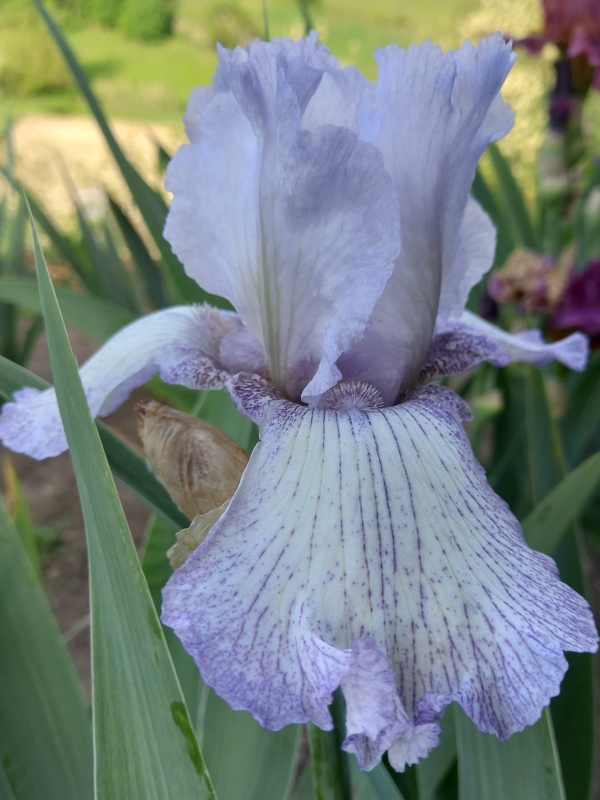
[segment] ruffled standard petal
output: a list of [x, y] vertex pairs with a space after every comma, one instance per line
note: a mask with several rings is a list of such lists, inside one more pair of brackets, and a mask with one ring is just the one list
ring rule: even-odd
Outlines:
[[[514, 334], [509, 333], [470, 312], [464, 311], [457, 329], [470, 331], [474, 336], [481, 337], [504, 352], [510, 362], [528, 362], [538, 367], [546, 365], [555, 360], [576, 371], [581, 371], [585, 369], [589, 353], [589, 340], [583, 333], [574, 333], [556, 342], [545, 343], [541, 331], [534, 329], [525, 330]], [[479, 360], [489, 360], [487, 356]]]
[[297, 42], [254, 43], [245, 51], [220, 51], [220, 64], [211, 97], [202, 93], [203, 114], [199, 122], [194, 114], [194, 142], [177, 153], [169, 168], [167, 186], [175, 194], [164, 233], [191, 276], [210, 292], [229, 298], [266, 355], [270, 377], [290, 398], [316, 403], [320, 395], [341, 378], [336, 359], [356, 342], [369, 324], [369, 316], [390, 275], [400, 246], [397, 198], [380, 153], [373, 145], [358, 141], [356, 134], [346, 128], [321, 125], [311, 132], [302, 128], [302, 116], [326, 69], [333, 69], [337, 62], [321, 52], [313, 39]]
[[[435, 727], [447, 702], [458, 701], [481, 729], [503, 738], [535, 721], [558, 688], [567, 666], [562, 650], [595, 651], [597, 638], [590, 610], [582, 597], [560, 582], [552, 559], [529, 550], [511, 510], [491, 490], [459, 423], [466, 406], [451, 391], [432, 386], [418, 392], [399, 407], [346, 411], [310, 409], [277, 399], [264, 381], [242, 376], [227, 385], [242, 408], [262, 421], [261, 437], [229, 507], [194, 554], [171, 578], [163, 593], [163, 621], [174, 629], [197, 664], [205, 681], [235, 708], [249, 710], [266, 727], [277, 729], [289, 723], [311, 721], [327, 729], [331, 724], [327, 706], [334, 688], [341, 683], [349, 704], [347, 745], [369, 766], [387, 745], [396, 767], [422, 756], [435, 741]], [[366, 672], [378, 686], [377, 703], [360, 704]], [[396, 684], [392, 688], [387, 663], [393, 669]]]
[[[177, 383], [196, 389], [220, 388], [230, 376], [225, 362], [220, 358], [220, 346], [223, 339], [243, 328], [236, 314], [205, 307], [173, 307], [145, 316], [127, 326], [112, 337], [81, 367], [80, 374], [92, 416], [106, 416], [124, 402], [132, 391], [158, 372], [166, 383]], [[68, 448], [54, 389], [40, 390], [25, 388], [15, 393], [13, 402], [4, 405], [0, 416], [0, 440], [10, 449], [41, 459], [57, 455]]]
[[387, 405], [393, 403], [400, 392], [413, 385], [423, 364], [439, 311], [445, 317], [464, 297], [469, 285], [489, 266], [493, 252], [493, 233], [485, 215], [473, 201], [467, 204], [477, 162], [488, 143], [508, 133], [514, 115], [498, 94], [514, 58], [499, 33], [484, 40], [474, 47], [468, 41], [458, 51], [443, 52], [429, 42], [404, 50], [392, 45], [377, 53], [379, 73], [376, 125], [371, 121], [365, 128], [364, 137], [377, 143], [399, 194], [402, 248], [391, 278], [372, 315], [372, 325], [362, 340], [339, 362], [345, 380], [361, 378], [374, 384], [383, 394]]

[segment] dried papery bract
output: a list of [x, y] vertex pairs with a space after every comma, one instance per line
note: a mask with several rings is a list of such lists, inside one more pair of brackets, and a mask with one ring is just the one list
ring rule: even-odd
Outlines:
[[149, 466], [162, 483], [185, 514], [191, 519], [217, 508], [233, 496], [248, 461], [247, 453], [233, 440], [217, 428], [201, 420], [153, 401], [146, 401], [136, 405], [138, 431]]
[[187, 558], [205, 539], [213, 525], [218, 521], [228, 507], [230, 501], [228, 500], [217, 508], [213, 509], [205, 514], [196, 516], [189, 527], [177, 533], [176, 537], [177, 541], [167, 552], [170, 563], [174, 570], [183, 565]]

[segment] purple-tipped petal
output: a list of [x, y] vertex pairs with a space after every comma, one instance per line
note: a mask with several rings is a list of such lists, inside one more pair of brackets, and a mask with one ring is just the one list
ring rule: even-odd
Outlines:
[[377, 53], [379, 72], [377, 109], [360, 132], [380, 148], [399, 195], [402, 247], [394, 272], [372, 314], [372, 324], [362, 340], [338, 362], [345, 380], [362, 379], [374, 384], [382, 393], [387, 404], [393, 404], [399, 393], [414, 385], [427, 353], [439, 310], [444, 319], [463, 301], [469, 288], [490, 264], [493, 253], [493, 233], [488, 219], [469, 196], [477, 162], [488, 143], [508, 133], [514, 115], [498, 94], [513, 61], [510, 48], [498, 33], [473, 46], [467, 42], [457, 51], [443, 52], [429, 42], [403, 50], [392, 45]]
[[[567, 665], [562, 650], [595, 651], [598, 641], [590, 609], [584, 599], [560, 581], [553, 560], [528, 548], [516, 519], [487, 484], [484, 472], [475, 459], [460, 421], [467, 411], [463, 401], [447, 389], [429, 387], [416, 391], [400, 406], [382, 409], [334, 411], [302, 407], [278, 397], [268, 383], [256, 377], [239, 376], [227, 383], [240, 407], [262, 421], [261, 437], [230, 506], [198, 549], [170, 579], [163, 594], [163, 621], [174, 628], [207, 682], [235, 708], [250, 710], [263, 725], [274, 728], [308, 720], [329, 728], [327, 704], [334, 688], [341, 683], [349, 706], [347, 743], [368, 768], [388, 745], [396, 769], [421, 758], [435, 741], [439, 719], [447, 702], [458, 701], [480, 729], [504, 738], [534, 722], [558, 689]], [[388, 664], [394, 670], [396, 697]]]
[[[220, 360], [219, 347], [225, 336], [242, 327], [236, 315], [206, 307], [173, 307], [145, 316], [125, 327], [106, 342], [81, 368], [80, 374], [92, 416], [107, 416], [128, 397], [132, 390], [157, 373], [167, 382], [180, 384], [196, 389], [210, 389], [222, 387], [229, 376], [227, 365]], [[53, 388], [42, 391], [26, 388], [15, 393], [13, 402], [4, 405], [0, 416], [0, 440], [10, 449], [41, 459], [57, 455], [68, 448]]]
[[436, 723], [414, 726], [402, 706], [396, 686], [396, 677], [388, 660], [379, 650], [374, 640], [368, 636], [355, 642], [352, 649], [353, 659], [348, 671], [340, 683], [346, 703], [346, 738], [341, 748], [355, 754], [360, 768], [367, 771], [373, 769], [380, 761], [382, 756], [388, 749], [396, 754], [398, 763], [405, 756], [398, 770], [402, 772], [407, 764], [415, 764], [427, 755], [428, 751], [439, 743], [440, 726]]
[[[494, 344], [506, 354], [510, 362], [522, 361], [531, 363], [535, 366], [540, 367], [550, 363], [555, 360], [576, 371], [584, 371], [589, 353], [589, 341], [587, 336], [581, 333], [575, 333], [556, 342], [546, 343], [540, 330], [534, 329], [526, 330], [513, 334], [509, 333], [486, 321], [472, 313], [465, 311], [460, 320], [459, 329], [469, 329], [476, 336], [484, 337], [489, 341], [490, 345]], [[480, 360], [490, 360], [486, 357]]]
[[346, 128], [320, 124], [312, 132], [303, 128], [302, 117], [325, 73], [339, 68], [336, 61], [312, 38], [299, 41], [253, 42], [247, 50], [219, 51], [219, 66], [211, 91], [194, 95], [193, 102], [202, 112], [190, 111], [188, 126], [193, 136], [192, 144], [181, 149], [170, 164], [166, 186], [175, 194], [164, 233], [190, 275], [209, 291], [228, 298], [266, 355], [267, 367], [273, 381], [290, 397], [313, 403], [341, 377], [335, 361], [360, 338], [369, 323], [369, 316], [390, 275], [399, 247], [397, 198], [380, 153], [373, 145], [358, 141], [356, 134]]

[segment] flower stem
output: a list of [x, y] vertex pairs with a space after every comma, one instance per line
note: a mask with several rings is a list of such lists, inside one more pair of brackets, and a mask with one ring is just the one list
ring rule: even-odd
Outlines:
[[334, 695], [334, 699], [330, 709], [334, 723], [334, 730], [329, 732], [321, 730], [312, 724], [307, 726], [309, 744], [311, 753], [311, 760], [317, 800], [351, 800], [352, 796], [349, 762], [349, 756], [339, 748], [344, 738], [344, 728], [345, 710], [343, 697], [339, 689]]

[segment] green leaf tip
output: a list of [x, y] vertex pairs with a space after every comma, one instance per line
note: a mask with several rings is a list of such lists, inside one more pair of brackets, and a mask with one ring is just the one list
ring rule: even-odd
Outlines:
[[192, 728], [186, 706], [183, 702], [177, 701], [173, 701], [170, 707], [172, 717], [176, 725], [183, 735], [186, 743], [186, 749], [191, 760], [198, 775], [204, 778], [208, 788], [212, 791], [212, 785], [208, 782], [203, 760], [198, 745], [197, 740]]

